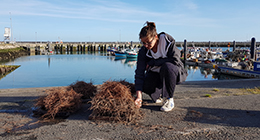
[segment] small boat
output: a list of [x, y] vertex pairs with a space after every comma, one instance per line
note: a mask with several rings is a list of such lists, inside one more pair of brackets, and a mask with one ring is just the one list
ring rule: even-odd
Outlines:
[[115, 48], [109, 48], [111, 49], [107, 49], [108, 54], [114, 56], [115, 56], [115, 51], [117, 51], [117, 49]]
[[240, 69], [229, 67], [222, 66], [218, 66], [218, 70], [220, 73], [224, 73], [225, 74], [237, 76], [247, 78], [260, 78], [260, 71], [256, 71], [248, 70]]
[[[229, 62], [225, 65], [221, 64], [222, 65], [217, 65], [217, 68], [218, 72], [230, 75], [239, 76], [237, 77], [252, 78], [260, 78], [260, 62], [256, 61], [255, 60], [253, 67], [253, 69], [248, 67], [246, 67], [246, 69], [237, 68], [237, 62]], [[236, 66], [233, 66], [234, 65]]]
[[121, 51], [115, 51], [114, 53], [116, 57], [126, 57], [126, 54], [124, 50], [119, 50]]
[[138, 54], [135, 49], [129, 49], [125, 51], [127, 59], [128, 58], [135, 58], [139, 55]]

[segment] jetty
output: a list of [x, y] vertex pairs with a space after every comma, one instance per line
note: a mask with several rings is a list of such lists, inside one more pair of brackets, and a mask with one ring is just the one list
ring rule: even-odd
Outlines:
[[[108, 49], [113, 48], [117, 48], [122, 49], [129, 48], [130, 46], [134, 48], [139, 48], [142, 46], [140, 42], [88, 42], [65, 42], [57, 41], [59, 42], [43, 41], [17, 41], [14, 43], [9, 43], [9, 45], [18, 46], [22, 47], [29, 51], [33, 53], [35, 52], [37, 54], [41, 53], [45, 53], [48, 51], [53, 51], [61, 53], [68, 52], [73, 52], [78, 51], [82, 52], [89, 51], [105, 51]], [[189, 47], [209, 47], [207, 48], [216, 47], [232, 47], [234, 51], [237, 48], [248, 48], [252, 45], [250, 41], [240, 42], [235, 41], [225, 42], [216, 42], [212, 41], [198, 42], [183, 40], [185, 41], [177, 41], [175, 46], [183, 48], [184, 46]], [[1, 49], [5, 49], [5, 46], [9, 47], [8, 46], [8, 45], [3, 46], [1, 43]], [[256, 42], [256, 46], [260, 46], [260, 42]]]

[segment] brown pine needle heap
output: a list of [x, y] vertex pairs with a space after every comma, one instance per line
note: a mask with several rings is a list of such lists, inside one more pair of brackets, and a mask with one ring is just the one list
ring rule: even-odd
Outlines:
[[135, 86], [133, 83], [130, 83], [124, 80], [120, 80], [119, 82], [124, 85], [128, 87], [133, 95], [134, 94], [136, 93]]
[[55, 116], [61, 115], [62, 116], [67, 116], [76, 111], [80, 108], [81, 104], [81, 100], [82, 94], [76, 93], [73, 89], [69, 89], [66, 87], [63, 87], [59, 88], [52, 88], [48, 90], [46, 90], [47, 96], [39, 98], [35, 106], [38, 107], [38, 111], [35, 112], [36, 114], [40, 112], [44, 112], [42, 116], [41, 117], [46, 119], [55, 118]]
[[95, 92], [97, 92], [97, 87], [92, 84], [92, 82], [88, 83], [87, 83], [83, 81], [77, 81], [77, 82], [70, 85], [69, 87], [71, 87], [74, 91], [83, 95], [82, 98], [83, 99], [91, 99], [91, 97], [93, 97]]
[[133, 97], [132, 96], [129, 88], [119, 82], [113, 81], [107, 81], [101, 85], [99, 92], [92, 99], [92, 101], [90, 101], [92, 105], [90, 109], [93, 110], [91, 115], [89, 119], [96, 120], [105, 120], [117, 122], [127, 123], [131, 123], [136, 121], [137, 120], [141, 119], [142, 116], [140, 110], [135, 106]]

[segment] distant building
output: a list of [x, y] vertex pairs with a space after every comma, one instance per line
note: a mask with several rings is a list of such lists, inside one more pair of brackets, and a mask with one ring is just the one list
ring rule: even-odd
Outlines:
[[11, 29], [9, 27], [5, 27], [4, 37], [4, 41], [5, 43], [10, 42], [11, 34]]

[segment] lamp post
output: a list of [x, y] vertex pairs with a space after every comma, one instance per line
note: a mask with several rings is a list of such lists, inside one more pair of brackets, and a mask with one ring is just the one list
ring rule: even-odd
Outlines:
[[35, 44], [37, 44], [37, 32], [35, 32]]
[[9, 12], [10, 16], [10, 22], [11, 34], [11, 41], [13, 44], [13, 32], [12, 29], [13, 31], [12, 27], [12, 23], [11, 12]]

